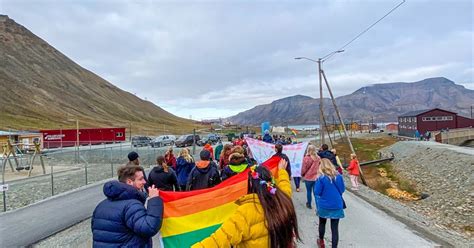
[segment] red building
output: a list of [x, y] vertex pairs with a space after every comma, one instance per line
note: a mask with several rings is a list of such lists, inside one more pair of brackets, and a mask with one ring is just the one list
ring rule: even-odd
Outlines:
[[386, 132], [397, 132], [398, 130], [398, 124], [394, 123], [389, 123], [391, 124], [387, 124], [385, 128], [386, 130]]
[[[121, 142], [125, 141], [126, 128], [84, 128], [79, 130], [79, 145], [90, 145], [106, 143], [110, 143]], [[75, 146], [77, 141], [77, 129], [56, 129], [54, 130], [40, 130], [43, 136], [44, 148], [49, 148], [66, 147]]]
[[405, 136], [414, 137], [417, 129], [421, 135], [429, 131], [436, 131], [444, 129], [452, 129], [470, 127], [474, 127], [474, 119], [467, 118], [462, 116], [458, 116], [457, 113], [440, 109], [438, 108], [434, 108], [436, 109], [415, 111], [407, 113], [398, 117], [398, 135]]

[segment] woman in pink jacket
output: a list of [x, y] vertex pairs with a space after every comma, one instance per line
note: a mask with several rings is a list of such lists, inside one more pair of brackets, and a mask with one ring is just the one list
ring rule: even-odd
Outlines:
[[309, 145], [307, 149], [307, 153], [303, 160], [302, 171], [301, 169], [301, 174], [305, 182], [307, 194], [307, 200], [306, 207], [311, 209], [312, 201], [312, 195], [314, 192], [314, 187], [318, 172], [321, 158], [317, 154], [317, 150], [315, 146]]

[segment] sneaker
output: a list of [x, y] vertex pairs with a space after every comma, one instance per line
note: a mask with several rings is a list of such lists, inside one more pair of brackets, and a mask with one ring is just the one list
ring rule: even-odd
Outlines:
[[306, 203], [306, 206], [308, 209], [312, 209], [311, 205], [308, 203]]
[[325, 248], [325, 246], [324, 239], [317, 239], [317, 247], [321, 248]]

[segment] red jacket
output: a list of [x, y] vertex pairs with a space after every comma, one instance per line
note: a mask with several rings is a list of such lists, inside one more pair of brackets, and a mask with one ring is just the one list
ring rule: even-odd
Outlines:
[[358, 175], [360, 175], [359, 170], [359, 161], [356, 159], [354, 159], [350, 161], [350, 164], [348, 168], [347, 169], [350, 175], [360, 176]]
[[209, 144], [207, 144], [202, 148], [209, 151], [210, 153], [210, 158], [212, 159], [214, 158], [213, 147]]
[[320, 164], [320, 157], [316, 155], [316, 160], [312, 160], [314, 159], [309, 155], [308, 155], [304, 157], [302, 166], [301, 173], [302, 176], [305, 181], [316, 181], [319, 168]]
[[175, 157], [174, 154], [166, 154], [165, 157], [165, 161], [167, 165], [172, 167], [175, 171], [176, 169], [176, 162], [177, 162]]

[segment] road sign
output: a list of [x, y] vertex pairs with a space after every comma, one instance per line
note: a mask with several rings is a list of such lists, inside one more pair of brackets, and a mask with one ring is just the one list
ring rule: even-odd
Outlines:
[[9, 185], [7, 184], [3, 184], [5, 185], [0, 185], [0, 192], [7, 191], [8, 191], [9, 187]]

